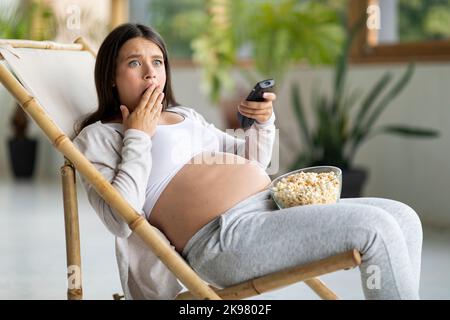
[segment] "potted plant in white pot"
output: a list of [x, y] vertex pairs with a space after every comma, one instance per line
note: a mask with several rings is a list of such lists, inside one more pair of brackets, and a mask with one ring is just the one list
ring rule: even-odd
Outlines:
[[[293, 108], [301, 134], [303, 150], [297, 154], [295, 159], [288, 170], [294, 170], [304, 167], [320, 165], [333, 165], [339, 167], [343, 170], [343, 182], [342, 197], [359, 197], [368, 175], [367, 170], [355, 167], [353, 162], [356, 152], [368, 139], [380, 134], [390, 134], [408, 137], [425, 138], [432, 138], [438, 136], [438, 131], [427, 128], [418, 128], [397, 124], [382, 126], [375, 126], [379, 117], [392, 101], [405, 87], [413, 75], [414, 65], [410, 64], [398, 80], [389, 88], [393, 78], [390, 72], [386, 72], [365, 95], [364, 99], [358, 101], [357, 96], [349, 93], [346, 83], [349, 49], [356, 29], [348, 33], [348, 35], [335, 66], [334, 84], [331, 96], [321, 93], [312, 94], [314, 103], [311, 107], [314, 118], [313, 124], [307, 121], [305, 114], [305, 105], [302, 101], [299, 86], [294, 84], [291, 91], [292, 95]], [[284, 133], [283, 138], [289, 139], [289, 135]]]

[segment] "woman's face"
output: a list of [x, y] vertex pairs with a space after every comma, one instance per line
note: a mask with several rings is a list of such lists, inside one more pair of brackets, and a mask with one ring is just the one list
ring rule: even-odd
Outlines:
[[156, 44], [151, 41], [141, 37], [137, 37], [126, 41], [119, 51], [117, 62], [115, 81], [121, 104], [126, 105], [131, 112], [137, 106], [145, 90], [152, 84], [159, 84], [162, 92], [166, 82], [166, 77], [163, 54], [161, 50]]

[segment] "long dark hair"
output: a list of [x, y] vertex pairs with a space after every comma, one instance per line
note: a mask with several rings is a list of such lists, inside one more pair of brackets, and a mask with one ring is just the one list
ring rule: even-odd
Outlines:
[[163, 111], [169, 107], [178, 105], [174, 97], [171, 81], [171, 75], [167, 49], [163, 39], [156, 31], [149, 27], [140, 24], [126, 23], [115, 28], [105, 39], [101, 45], [98, 52], [95, 65], [95, 82], [98, 100], [98, 109], [93, 113], [84, 118], [76, 127], [76, 135], [85, 127], [100, 120], [105, 121], [121, 118], [120, 103], [117, 88], [112, 86], [114, 82], [118, 56], [120, 48], [124, 45], [125, 42], [133, 38], [141, 37], [151, 41], [159, 47], [163, 54], [166, 77], [166, 81], [164, 89]]

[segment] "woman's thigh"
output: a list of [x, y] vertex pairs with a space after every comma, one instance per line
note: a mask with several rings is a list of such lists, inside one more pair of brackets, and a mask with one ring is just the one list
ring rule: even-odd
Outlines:
[[367, 197], [363, 198], [350, 198], [342, 199], [340, 203], [351, 204], [359, 204], [377, 207], [385, 211], [395, 219], [401, 230], [408, 248], [409, 255], [416, 280], [419, 281], [420, 277], [423, 234], [421, 221], [416, 212], [409, 206], [401, 202], [394, 200], [382, 198]]
[[386, 211], [398, 222], [401, 227], [404, 226], [415, 228], [419, 227], [421, 230], [421, 223], [419, 217], [415, 211], [411, 207], [406, 204], [399, 201], [384, 198], [368, 197], [363, 197], [361, 198], [345, 198], [340, 200], [341, 203], [348, 204], [358, 204], [374, 206], [382, 209]]
[[[341, 199], [341, 203], [348, 204], [357, 204], [377, 207], [383, 210], [395, 219], [400, 228], [407, 243], [413, 260], [418, 260], [420, 256], [423, 238], [422, 224], [418, 215], [411, 207], [401, 202], [394, 200], [382, 198], [366, 197], [364, 198], [351, 198]], [[417, 264], [419, 261], [412, 261]]]
[[327, 205], [308, 205], [267, 212], [253, 212], [240, 215], [236, 212], [229, 216], [225, 215], [221, 217], [221, 229], [217, 237], [208, 244], [208, 248], [197, 248], [208, 252], [203, 255], [197, 254], [203, 258], [196, 261], [191, 261], [194, 267], [213, 283], [224, 286], [243, 281], [272, 272], [318, 260], [347, 250], [356, 249], [370, 257], [373, 253], [369, 250], [374, 242], [376, 237], [380, 238], [379, 230], [389, 230], [393, 232], [383, 232], [384, 242], [395, 242], [402, 235], [395, 220], [385, 211], [377, 207], [363, 204], [342, 202], [337, 204]]

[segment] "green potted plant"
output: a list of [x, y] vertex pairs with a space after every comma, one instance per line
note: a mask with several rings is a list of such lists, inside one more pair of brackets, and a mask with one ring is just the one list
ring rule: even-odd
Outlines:
[[[342, 197], [356, 197], [360, 196], [363, 185], [367, 177], [367, 171], [363, 169], [354, 167], [353, 163], [355, 155], [359, 148], [370, 138], [383, 133], [411, 137], [431, 138], [438, 136], [437, 130], [398, 125], [376, 126], [377, 119], [393, 100], [405, 87], [413, 75], [414, 65], [410, 63], [406, 70], [396, 82], [388, 89], [393, 79], [389, 71], [385, 73], [366, 94], [363, 100], [357, 102], [358, 97], [353, 94], [349, 94], [345, 83], [347, 71], [349, 50], [355, 31], [350, 31], [335, 66], [333, 92], [330, 97], [323, 93], [313, 94], [312, 114], [314, 115], [314, 125], [308, 122], [305, 116], [305, 105], [302, 101], [299, 86], [294, 84], [291, 91], [292, 95], [293, 108], [301, 134], [301, 138], [304, 148], [296, 157], [289, 170], [318, 165], [334, 165], [343, 169], [343, 184]], [[289, 135], [285, 134], [283, 138], [289, 139]]]
[[[343, 37], [343, 32], [338, 13], [326, 5], [312, 1], [281, 0], [277, 1], [246, 0], [222, 1], [207, 0], [209, 16], [203, 33], [192, 41], [194, 61], [203, 68], [203, 85], [213, 103], [223, 102], [224, 93], [232, 89], [235, 85], [232, 75], [233, 69], [237, 69], [246, 81], [245, 94], [258, 81], [267, 78], [274, 78], [280, 88], [286, 72], [292, 64], [304, 61], [315, 64], [320, 63], [330, 63], [334, 62], [339, 50]], [[224, 112], [228, 115], [227, 128], [234, 128], [238, 125], [236, 119], [236, 107], [242, 96], [230, 102]], [[250, 59], [253, 65], [252, 69], [240, 66], [238, 60], [242, 51], [247, 51], [246, 58]]]
[[[2, 7], [0, 14], [0, 38], [19, 39], [31, 39], [38, 40], [51, 39], [55, 33], [54, 18], [52, 9], [46, 5], [33, 1], [27, 1], [23, 0], [19, 2], [11, 4], [8, 8]], [[14, 177], [21, 179], [27, 179], [32, 178], [35, 166], [37, 151], [37, 139], [28, 136], [28, 129], [29, 121], [28, 116], [17, 103], [10, 118], [10, 123], [12, 131], [12, 135], [8, 140], [8, 145], [9, 157]]]

